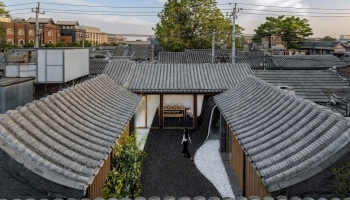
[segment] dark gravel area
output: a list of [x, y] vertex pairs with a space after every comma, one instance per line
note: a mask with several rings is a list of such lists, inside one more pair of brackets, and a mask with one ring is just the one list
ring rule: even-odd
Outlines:
[[[222, 198], [214, 186], [199, 172], [194, 163], [187, 158], [181, 156], [182, 145], [181, 144], [183, 130], [177, 130], [151, 129], [144, 149], [148, 155], [143, 164], [142, 171], [142, 177], [143, 191], [141, 195], [147, 198], [153, 196], [157, 196], [161, 198], [168, 196], [172, 196], [177, 199], [184, 196], [192, 198], [198, 196], [203, 196], [207, 198], [212, 197], [217, 197]], [[199, 129], [195, 130], [189, 130], [192, 142], [188, 147], [190, 152], [193, 157], [197, 149], [202, 145], [205, 135], [201, 135]]]
[[193, 118], [188, 116], [186, 118], [182, 117], [178, 118], [179, 117], [164, 117], [164, 127], [193, 127]]

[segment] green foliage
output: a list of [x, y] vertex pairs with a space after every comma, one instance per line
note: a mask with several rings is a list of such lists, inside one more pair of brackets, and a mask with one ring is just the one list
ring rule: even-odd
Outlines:
[[141, 165], [146, 156], [146, 152], [139, 150], [141, 143], [137, 144], [136, 137], [137, 139], [137, 129], [136, 131], [129, 136], [128, 135], [123, 137], [123, 144], [116, 144], [115, 148], [116, 152], [112, 160], [113, 169], [110, 171], [108, 173], [107, 179], [102, 190], [103, 196], [104, 199], [113, 198], [120, 198], [125, 197], [134, 198], [140, 195], [142, 191], [141, 176]]
[[313, 35], [313, 33], [307, 19], [301, 19], [298, 17], [286, 17], [284, 15], [276, 17], [266, 17], [266, 22], [262, 24], [255, 30], [255, 34], [252, 41], [260, 42], [261, 38], [266, 35], [277, 34], [282, 35], [282, 39], [286, 44], [286, 48], [299, 48], [298, 43], [304, 38]]
[[219, 118], [215, 124], [215, 127], [220, 128], [220, 123], [221, 125], [220, 120]]
[[59, 42], [56, 44], [56, 47], [66, 47], [69, 45], [65, 42], [61, 42], [63, 41]]
[[350, 162], [345, 165], [339, 168], [333, 168], [333, 173], [335, 181], [334, 182], [331, 186], [332, 191], [334, 196], [341, 199], [346, 197], [349, 195], [350, 191]]
[[[0, 2], [0, 17], [9, 18], [10, 16], [9, 11], [6, 11], [5, 8], [6, 7], [4, 3], [1, 0]], [[5, 30], [3, 26], [0, 26], [0, 41], [3, 37], [5, 32]]]
[[34, 42], [29, 42], [25, 44], [24, 43], [23, 47], [34, 47]]
[[[211, 33], [216, 32], [215, 42], [222, 41], [227, 45], [231, 44], [232, 39], [232, 21], [221, 13], [220, 9], [216, 7], [216, 2], [211, 0], [168, 0], [165, 4], [163, 10], [158, 15], [160, 20], [153, 29], [155, 32], [156, 39], [158, 39], [162, 47], [169, 51], [182, 51], [185, 49], [204, 49], [211, 48], [212, 38]], [[238, 25], [236, 25], [236, 30], [237, 34], [241, 34], [244, 29]]]
[[[90, 41], [86, 40], [84, 42], [84, 47], [91, 47], [92, 45]], [[82, 41], [83, 40], [79, 41], [78, 45], [80, 46], [78, 47], [82, 47]]]
[[326, 36], [320, 41], [325, 41], [334, 42], [338, 39], [335, 38], [330, 37], [332, 36]]
[[44, 46], [46, 48], [55, 48], [55, 45], [52, 43], [45, 43]]

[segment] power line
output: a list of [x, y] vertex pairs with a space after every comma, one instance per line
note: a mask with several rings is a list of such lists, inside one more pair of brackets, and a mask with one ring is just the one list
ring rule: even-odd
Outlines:
[[6, 5], [6, 7], [12, 7], [24, 5], [35, 4], [35, 2], [33, 3], [28, 3], [22, 4], [10, 5]]
[[146, 6], [138, 7], [124, 7], [108, 6], [100, 6], [84, 5], [68, 4], [51, 3], [42, 2], [39, 2], [43, 4], [59, 5], [71, 6], [84, 7], [93, 7], [108, 8], [123, 8], [121, 9], [128, 8], [164, 8], [162, 7], [144, 7]]
[[350, 10], [350, 8], [344, 9], [336, 9], [320, 8], [308, 8], [292, 7], [287, 7], [275, 6], [263, 5], [253, 4], [241, 3], [237, 3], [239, 4], [246, 5], [259, 6], [270, 7], [281, 8], [285, 8], [300, 9], [307, 9], [322, 10], [343, 10], [347, 11]]

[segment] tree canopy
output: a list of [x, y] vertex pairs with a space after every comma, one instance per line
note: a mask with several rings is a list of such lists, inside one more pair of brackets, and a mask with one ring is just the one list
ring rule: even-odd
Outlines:
[[322, 38], [321, 42], [322, 41], [335, 42], [337, 39], [330, 36], [324, 36], [326, 37]]
[[[230, 46], [232, 38], [232, 21], [221, 13], [220, 9], [216, 7], [216, 2], [211, 0], [168, 0], [165, 4], [163, 10], [158, 15], [160, 21], [152, 28], [155, 32], [156, 39], [160, 41], [161, 46], [167, 50], [172, 51], [182, 51], [185, 49], [204, 49], [211, 48], [212, 38], [211, 33], [216, 32], [215, 40], [216, 42], [223, 41], [228, 46]], [[241, 34], [244, 29], [238, 25], [236, 25], [236, 33]], [[240, 41], [236, 44], [239, 45]]]
[[0, 2], [0, 16], [3, 17], [8, 17], [6, 18], [10, 17], [9, 12], [10, 11], [6, 11], [5, 8], [6, 7], [4, 3], [1, 1]]
[[285, 17], [284, 15], [276, 17], [266, 17], [266, 22], [262, 24], [254, 30], [255, 34], [252, 41], [259, 42], [262, 37], [267, 35], [276, 34], [282, 35], [282, 39], [286, 44], [286, 48], [299, 48], [298, 43], [302, 41], [306, 37], [313, 35], [312, 29], [309, 24], [307, 19], [301, 19], [298, 17]]

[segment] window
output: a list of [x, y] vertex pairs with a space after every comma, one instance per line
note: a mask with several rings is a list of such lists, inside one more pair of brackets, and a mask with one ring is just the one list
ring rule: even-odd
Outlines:
[[19, 35], [25, 35], [25, 31], [23, 29], [19, 29], [18, 34]]
[[7, 42], [7, 44], [13, 44], [13, 40], [12, 39], [8, 39]]
[[24, 40], [19, 40], [18, 43], [19, 46], [23, 46], [24, 44]]
[[34, 30], [29, 30], [29, 34], [30, 36], [34, 36]]
[[48, 34], [48, 36], [53, 36], [53, 32], [51, 31], [49, 31]]
[[34, 44], [34, 40], [29, 40], [29, 42], [33, 42]]
[[52, 40], [49, 40], [48, 43], [52, 43]]
[[12, 28], [8, 28], [7, 31], [8, 36], [9, 35], [13, 35], [13, 29]]

